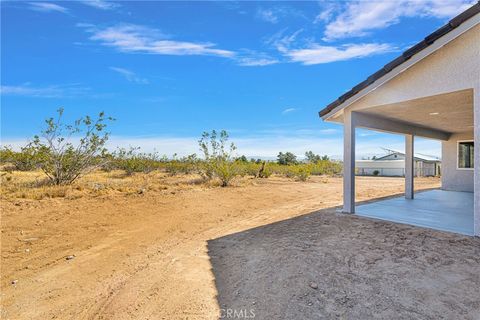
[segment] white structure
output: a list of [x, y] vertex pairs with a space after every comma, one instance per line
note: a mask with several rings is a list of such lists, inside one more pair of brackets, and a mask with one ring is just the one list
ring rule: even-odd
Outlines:
[[[400, 151], [389, 150], [389, 154], [381, 157], [370, 160], [356, 160], [356, 175], [379, 176], [405, 176], [405, 153], [399, 152]], [[435, 157], [416, 153], [414, 157], [414, 176], [436, 176], [440, 175], [440, 159]]]
[[406, 148], [405, 197], [411, 200], [414, 196], [414, 137], [419, 136], [442, 141], [442, 189], [447, 190], [475, 192], [471, 194], [473, 205], [471, 223], [475, 235], [480, 236], [480, 152], [474, 153], [474, 145], [479, 143], [480, 135], [480, 3], [477, 3], [395, 59], [321, 111], [320, 115], [325, 121], [344, 123], [344, 202], [343, 211], [347, 213], [355, 213], [355, 129], [359, 127], [404, 135]]

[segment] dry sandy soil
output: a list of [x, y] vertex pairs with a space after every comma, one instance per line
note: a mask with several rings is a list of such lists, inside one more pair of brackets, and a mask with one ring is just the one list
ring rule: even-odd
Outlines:
[[[1, 281], [2, 319], [213, 319], [227, 315], [227, 309], [254, 311], [256, 319], [279, 318], [323, 318], [358, 319], [363, 318], [478, 319], [480, 304], [480, 240], [473, 238], [338, 214], [329, 209], [340, 204], [342, 183], [340, 178], [314, 177], [307, 182], [297, 182], [282, 178], [244, 181], [233, 187], [215, 188], [192, 184], [170, 183], [162, 187], [134, 192], [109, 192], [33, 200], [8, 196], [2, 198]], [[403, 178], [358, 178], [358, 199], [363, 200], [400, 193], [403, 189]], [[417, 179], [416, 187], [420, 189], [439, 186], [438, 179]]]

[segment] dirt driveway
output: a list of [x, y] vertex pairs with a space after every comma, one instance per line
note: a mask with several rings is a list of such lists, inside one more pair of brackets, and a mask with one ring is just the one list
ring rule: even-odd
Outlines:
[[[234, 246], [240, 246], [238, 261], [248, 262], [250, 258], [243, 255], [248, 246], [240, 241], [236, 244], [222, 237], [338, 205], [341, 200], [341, 180], [337, 178], [314, 177], [309, 182], [303, 183], [281, 178], [254, 181], [232, 188], [207, 188], [196, 186], [148, 192], [140, 195], [124, 195], [120, 194], [71, 199], [61, 198], [38, 200], [2, 200], [2, 255], [1, 276], [2, 319], [215, 319], [220, 315], [222, 304], [235, 301], [242, 305], [254, 303], [241, 294], [233, 301], [230, 295], [236, 292], [226, 278], [238, 279], [234, 285], [255, 295], [270, 295], [272, 286], [257, 287], [268, 280], [275, 286], [289, 284], [293, 282], [275, 282], [274, 272], [280, 277], [289, 277], [304, 290], [305, 286], [295, 270], [307, 256], [299, 254], [297, 260], [282, 261], [292, 265], [278, 270], [261, 267], [261, 258], [266, 263], [280, 263], [260, 253], [272, 244], [257, 237], [252, 238], [252, 246], [259, 240], [255, 259], [250, 261], [252, 269], [244, 271], [248, 279], [238, 278], [238, 269], [226, 268], [233, 263]], [[281, 228], [278, 243], [289, 255], [296, 246], [320, 247], [325, 238], [319, 237], [319, 229], [328, 230], [328, 244], [321, 252], [331, 258], [315, 265], [315, 269], [326, 277], [323, 283], [315, 277], [318, 287], [315, 292], [330, 290], [329, 286], [359, 290], [382, 297], [381, 280], [392, 283], [386, 276], [367, 283], [348, 271], [369, 262], [376, 271], [391, 270], [394, 261], [401, 260], [403, 276], [431, 265], [432, 276], [450, 260], [454, 273], [442, 272], [442, 277], [451, 277], [450, 281], [478, 281], [479, 269], [479, 241], [470, 238], [370, 221], [353, 217], [336, 221], [335, 214], [312, 214], [318, 222], [310, 241], [307, 229], [302, 230], [298, 241], [294, 241], [296, 229]], [[403, 192], [403, 180], [394, 178], [358, 178], [358, 199], [363, 200]], [[478, 302], [468, 298], [469, 288], [456, 288], [443, 303], [467, 316], [478, 308]], [[336, 307], [335, 298], [322, 309], [327, 314], [349, 315]], [[439, 182], [435, 179], [417, 179], [418, 188], [437, 187]], [[258, 314], [271, 311], [256, 298]], [[281, 290], [288, 298], [298, 289], [286, 287]], [[345, 245], [352, 241], [366, 241], [363, 247]], [[445, 282], [434, 283], [432, 293], [442, 289]], [[344, 259], [355, 254], [366, 253], [364, 258]], [[409, 295], [409, 286], [399, 287], [405, 297]], [[435, 256], [428, 260], [426, 255], [434, 248]], [[338, 296], [340, 303], [351, 296]], [[378, 304], [380, 309], [389, 306], [387, 302]], [[250, 287], [254, 279], [260, 280], [256, 286]], [[379, 255], [391, 258], [376, 261]], [[395, 301], [396, 295], [384, 297]], [[410, 242], [414, 255], [407, 249]], [[312, 301], [314, 308], [323, 308]], [[311, 263], [307, 259], [304, 268]], [[376, 285], [368, 289], [368, 283]], [[258, 277], [252, 276], [256, 269]], [[299, 303], [296, 310], [302, 311]]]

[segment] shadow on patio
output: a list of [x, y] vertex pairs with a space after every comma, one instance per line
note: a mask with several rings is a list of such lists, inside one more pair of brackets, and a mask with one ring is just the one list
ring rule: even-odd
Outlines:
[[410, 319], [414, 318], [431, 319], [475, 319], [480, 313], [480, 297], [477, 292], [480, 285], [480, 239], [455, 234], [349, 215], [335, 214], [335, 207], [215, 239], [208, 241], [208, 249], [218, 294], [217, 299], [224, 318], [228, 318], [228, 309], [251, 318], [253, 311], [256, 319], [328, 319], [332, 318], [351, 319]]

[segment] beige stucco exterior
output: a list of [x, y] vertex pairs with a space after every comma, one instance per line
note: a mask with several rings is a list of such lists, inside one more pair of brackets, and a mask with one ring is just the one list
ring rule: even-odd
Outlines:
[[[393, 79], [377, 88], [372, 92], [348, 106], [345, 110], [356, 111], [377, 106], [385, 105], [452, 92], [468, 89], [477, 88], [480, 82], [480, 25], [477, 25], [466, 32], [403, 72], [399, 74]], [[330, 120], [335, 121], [336, 117], [341, 117], [342, 113], [340, 112]]]
[[[354, 175], [355, 135], [351, 133], [358, 127], [369, 128], [375, 130], [404, 134], [406, 138], [406, 152], [412, 154], [412, 137], [419, 136], [442, 140], [442, 187], [447, 190], [474, 192], [474, 234], [480, 237], [480, 152], [475, 152], [475, 166], [477, 170], [458, 170], [457, 165], [457, 141], [473, 139], [478, 147], [480, 135], [480, 14], [476, 14], [465, 26], [435, 43], [429, 48], [430, 52], [420, 52], [405, 66], [401, 65], [395, 69], [337, 107], [323, 117], [328, 121], [344, 123], [345, 128], [344, 165], [344, 211], [353, 213], [355, 209], [353, 192], [355, 188]], [[412, 197], [413, 175], [406, 166], [406, 198]]]
[[461, 169], [457, 168], [457, 147], [459, 141], [473, 140], [473, 132], [469, 133], [457, 134], [452, 135], [450, 139], [442, 142], [442, 189], [452, 191], [459, 191], [474, 192], [474, 169]]

